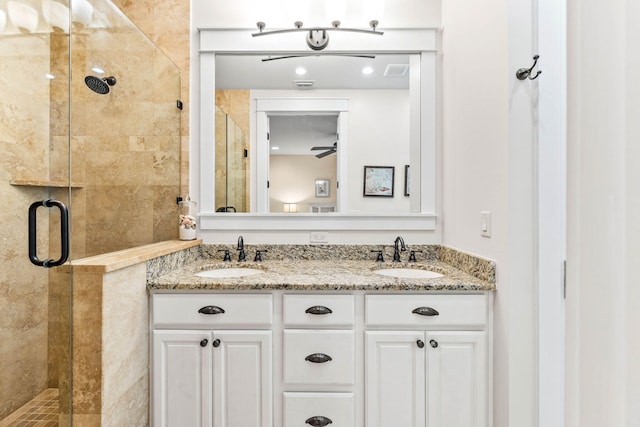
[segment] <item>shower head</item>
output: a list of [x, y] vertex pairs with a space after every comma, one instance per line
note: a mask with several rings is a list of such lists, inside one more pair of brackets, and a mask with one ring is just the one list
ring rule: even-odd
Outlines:
[[95, 92], [99, 94], [107, 94], [110, 90], [110, 86], [114, 86], [116, 83], [116, 78], [112, 76], [101, 78], [94, 76], [85, 76], [85, 82], [88, 87]]

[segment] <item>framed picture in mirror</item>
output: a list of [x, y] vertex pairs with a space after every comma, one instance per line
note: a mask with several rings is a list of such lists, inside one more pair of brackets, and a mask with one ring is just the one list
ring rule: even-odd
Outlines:
[[329, 197], [330, 195], [330, 180], [328, 179], [316, 179], [315, 184], [315, 197]]
[[392, 197], [394, 196], [394, 171], [395, 167], [391, 166], [364, 166], [364, 177], [363, 196], [369, 196]]

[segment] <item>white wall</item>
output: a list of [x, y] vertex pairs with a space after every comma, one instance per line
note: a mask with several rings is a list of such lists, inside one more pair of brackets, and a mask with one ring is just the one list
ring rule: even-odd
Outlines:
[[[446, 0], [442, 8], [443, 36], [442, 60], [443, 98], [443, 243], [495, 259], [498, 267], [494, 337], [494, 426], [513, 426], [524, 427], [537, 425], [537, 348], [534, 235], [535, 229], [535, 138], [534, 105], [535, 83], [517, 81], [514, 70], [530, 65], [533, 45], [532, 40], [533, 6], [530, 0], [491, 0], [480, 3], [461, 0]], [[492, 212], [492, 238], [482, 237], [480, 233], [480, 211]]]
[[[319, 159], [312, 155], [270, 155], [270, 171], [269, 180], [270, 212], [284, 212], [284, 203], [297, 203], [298, 212], [309, 212], [309, 203], [330, 203], [335, 205], [336, 201], [336, 156], [332, 155]], [[330, 183], [329, 197], [319, 198], [315, 197], [315, 181], [320, 178], [329, 179]]]
[[637, 164], [640, 154], [640, 83], [638, 76], [640, 53], [637, 43], [640, 38], [640, 3], [636, 0], [619, 0], [604, 2], [589, 2], [570, 0], [568, 4], [569, 25], [568, 148], [568, 192], [567, 359], [566, 368], [567, 380], [566, 427], [583, 427], [608, 426], [633, 427], [640, 425], [640, 270], [637, 263], [640, 258], [640, 169]]

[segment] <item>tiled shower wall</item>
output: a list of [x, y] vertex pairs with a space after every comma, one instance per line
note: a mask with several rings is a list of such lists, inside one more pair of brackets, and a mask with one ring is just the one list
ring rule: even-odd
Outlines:
[[[0, 80], [3, 96], [0, 102], [0, 196], [6, 203], [0, 214], [4, 230], [0, 237], [2, 249], [0, 259], [8, 268], [0, 269], [0, 309], [3, 313], [0, 329], [0, 357], [3, 374], [0, 383], [0, 420], [48, 386], [61, 388], [61, 406], [66, 407], [69, 302], [67, 273], [32, 266], [26, 255], [27, 229], [26, 213], [31, 202], [51, 196], [72, 205], [72, 258], [78, 258], [177, 237], [175, 196], [186, 194], [188, 185], [189, 2], [151, 0], [115, 1], [123, 12], [169, 56], [170, 60], [142, 40], [141, 31], [97, 30], [92, 33], [73, 30], [73, 101], [69, 106], [68, 67], [69, 35], [59, 32], [8, 37], [0, 42]], [[107, 72], [118, 76], [118, 82], [109, 95], [97, 95], [87, 89], [83, 81], [96, 54], [107, 59]], [[59, 235], [56, 215], [38, 215], [38, 247], [44, 256], [49, 233], [52, 255], [58, 255]], [[68, 126], [70, 109], [72, 120], [71, 160], [73, 188], [69, 203], [68, 190], [47, 186], [47, 182], [68, 179]], [[56, 76], [55, 81], [41, 79], [48, 71]], [[180, 98], [185, 108], [181, 112], [174, 107]]]
[[[248, 151], [248, 156], [252, 155], [249, 150], [250, 146], [249, 136], [250, 132], [250, 90], [235, 89], [231, 90], [215, 90], [216, 114], [215, 120], [216, 126], [216, 141], [227, 141], [227, 144], [216, 143], [215, 185], [216, 207], [220, 207], [228, 205], [234, 206], [238, 212], [249, 212], [250, 208], [248, 184], [249, 180], [249, 157], [244, 157], [244, 149]], [[232, 121], [226, 120], [227, 114]]]
[[[38, 351], [46, 346], [48, 329], [47, 310], [42, 308], [47, 299], [47, 270], [31, 266], [26, 253], [28, 231], [26, 217], [29, 206], [33, 201], [45, 199], [47, 192], [45, 188], [39, 187], [10, 185], [11, 180], [48, 179], [49, 150], [47, 145], [49, 130], [49, 83], [40, 77], [49, 69], [50, 44], [48, 38], [14, 37], [0, 42], [0, 160], [0, 198], [3, 202], [3, 207], [0, 211], [0, 223], [3, 229], [0, 235], [0, 314], [0, 368], [0, 420], [5, 417], [45, 388], [47, 381], [47, 366], [46, 351]], [[45, 247], [48, 222], [44, 214], [37, 225], [39, 231], [38, 248]], [[29, 63], [30, 67], [22, 69], [24, 63]]]

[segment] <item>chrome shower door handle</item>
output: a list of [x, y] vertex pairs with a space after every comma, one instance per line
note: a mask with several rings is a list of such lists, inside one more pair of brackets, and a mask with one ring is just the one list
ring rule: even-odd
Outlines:
[[[51, 199], [45, 199], [41, 201], [32, 203], [29, 208], [28, 221], [29, 257], [30, 261], [35, 265], [49, 268], [61, 265], [67, 261], [69, 254], [69, 229], [68, 210], [64, 203]], [[57, 207], [60, 212], [61, 246], [60, 258], [56, 260], [50, 259], [40, 260], [37, 255], [37, 209], [42, 206], [48, 208]]]

